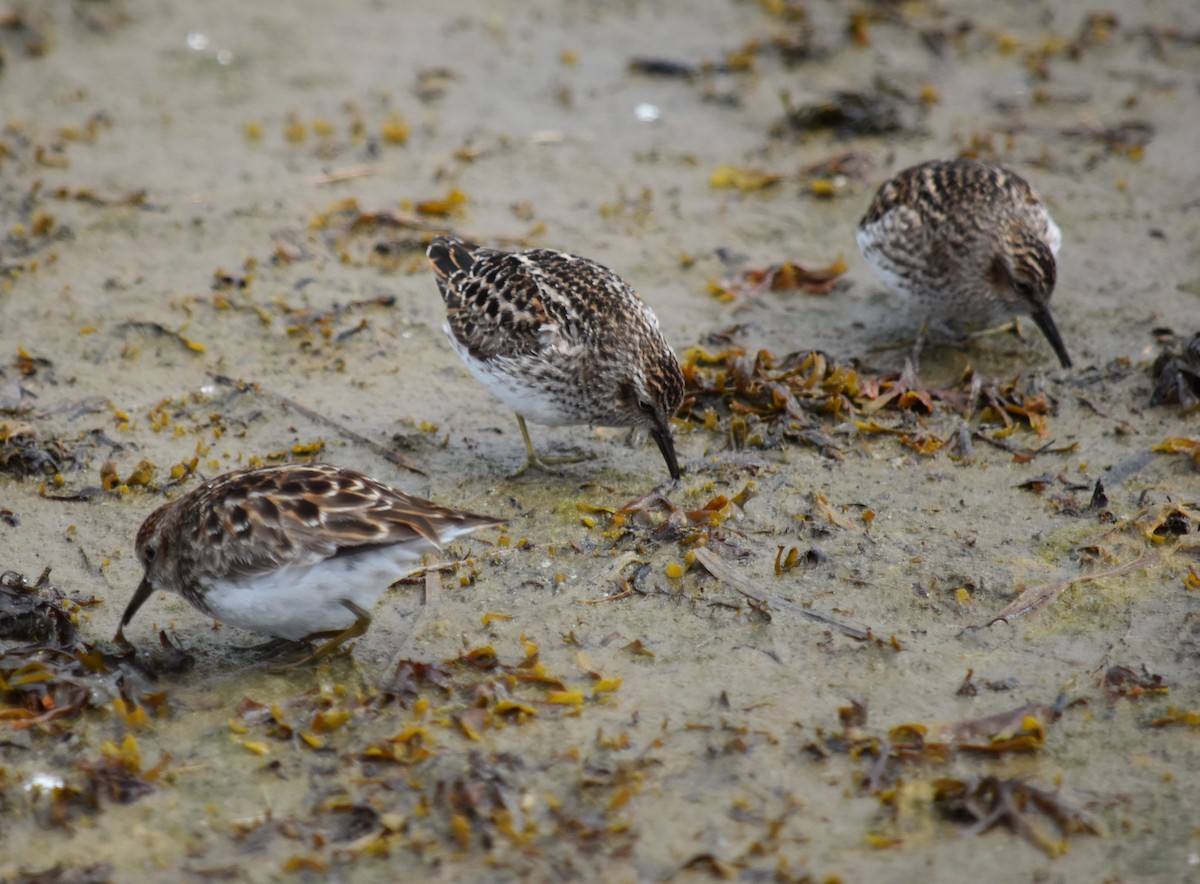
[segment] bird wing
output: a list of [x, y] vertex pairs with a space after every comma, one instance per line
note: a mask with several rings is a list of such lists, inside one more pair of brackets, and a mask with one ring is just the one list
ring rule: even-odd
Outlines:
[[609, 312], [617, 292], [629, 292], [627, 284], [606, 268], [587, 259], [543, 248], [513, 253], [484, 248], [452, 239], [435, 240], [428, 253], [447, 308], [447, 324], [452, 334], [476, 359], [509, 358], [536, 355], [555, 349], [568, 350], [588, 345], [588, 329], [596, 327], [595, 314]]
[[492, 519], [448, 508], [404, 494], [364, 475], [319, 464], [303, 466], [290, 465], [275, 471], [263, 471], [251, 481], [221, 485], [195, 502], [189, 521], [197, 531], [209, 534], [213, 543], [202, 546], [209, 574], [223, 578], [248, 578], [291, 566], [310, 566], [335, 556], [398, 543], [418, 543], [435, 549], [447, 536], [496, 522]]

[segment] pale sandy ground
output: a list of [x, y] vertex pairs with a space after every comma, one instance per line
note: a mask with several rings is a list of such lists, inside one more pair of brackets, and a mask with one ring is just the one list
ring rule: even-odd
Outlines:
[[[37, 734], [24, 747], [0, 745], [0, 875], [106, 862], [114, 880], [184, 880], [237, 865], [248, 879], [504, 879], [837, 876], [842, 880], [1200, 881], [1200, 730], [1145, 727], [1168, 708], [1200, 708], [1200, 594], [1186, 590], [1183, 561], [1072, 590], [1038, 617], [976, 630], [1024, 587], [1080, 574], [1079, 548], [1105, 532], [1094, 515], [1068, 516], [1018, 484], [1047, 471], [1086, 484], [1168, 436], [1197, 436], [1195, 417], [1147, 405], [1154, 328], [1200, 329], [1200, 165], [1196, 158], [1200, 17], [1193, 0], [1125, 4], [1110, 35], [1075, 58], [1052, 54], [1044, 83], [1028, 76], [1031, 54], [1079, 34], [1089, 3], [808, 4], [808, 25], [788, 24], [751, 2], [178, 2], [9, 3], [46, 37], [45, 54], [31, 58], [14, 29], [0, 31], [0, 140], [0, 247], [8, 281], [0, 292], [0, 371], [14, 379], [18, 346], [53, 363], [26, 381], [38, 430], [72, 439], [97, 428], [121, 448], [100, 443], [59, 493], [99, 485], [99, 463], [112, 457], [124, 477], [144, 458], [166, 470], [198, 453], [206, 475], [294, 445], [325, 441], [324, 456], [438, 500], [510, 518], [508, 536], [533, 548], [476, 560], [477, 581], [422, 608], [412, 587], [388, 595], [353, 658], [282, 677], [247, 667], [232, 645], [255, 639], [220, 631], [178, 599], [153, 598], [128, 634], [152, 646], [155, 624], [170, 627], [197, 664], [168, 688], [170, 712], [137, 733], [147, 765], [166, 751], [178, 772], [150, 796], [77, 819], [73, 832], [43, 824], [25, 782], [37, 770], [77, 778], [75, 763], [124, 731], [108, 711], [91, 711], [70, 741]], [[602, 603], [612, 543], [582, 523], [577, 502], [618, 507], [666, 478], [653, 445], [628, 448], [621, 432], [534, 428], [545, 449], [579, 446], [598, 457], [561, 475], [504, 480], [523, 454], [515, 422], [478, 388], [442, 339], [439, 297], [415, 250], [382, 267], [374, 242], [413, 236], [404, 229], [340, 242], [308, 225], [338, 199], [410, 217], [411, 204], [461, 190], [469, 201], [449, 223], [473, 237], [570, 248], [612, 266], [646, 295], [680, 352], [712, 330], [741, 322], [740, 343], [899, 366], [897, 351], [875, 350], [912, 330], [855, 252], [852, 229], [879, 180], [912, 161], [958, 153], [978, 136], [1041, 189], [1065, 235], [1054, 307], [1077, 368], [1062, 373], [1044, 341], [1006, 336], [927, 354], [927, 377], [952, 379], [966, 362], [1000, 378], [1040, 369], [1059, 409], [1049, 422], [1055, 443], [1079, 448], [1024, 464], [982, 443], [971, 462], [919, 457], [886, 438], [837, 434], [843, 461], [798, 446], [742, 455], [699, 427], [678, 437], [688, 476], [672, 497], [693, 506], [758, 481], [732, 538], [752, 554], [731, 566], [770, 591], [868, 624], [904, 650], [850, 642], [783, 611], [768, 622], [698, 569], [673, 582], [662, 575], [683, 553], [674, 542], [625, 542], [664, 593]], [[573, 686], [590, 683], [579, 659], [623, 684], [573, 717], [546, 706], [538, 720], [466, 740], [453, 728], [438, 732], [438, 756], [382, 789], [355, 760], [353, 722], [325, 755], [277, 740], [265, 758], [245, 749], [228, 725], [241, 698], [280, 703], [309, 688], [375, 684], [395, 654], [433, 662], [490, 642], [506, 661], [521, 659], [520, 635], [540, 645], [542, 662]], [[4, 474], [0, 501], [20, 522], [0, 525], [0, 566], [105, 600], [83, 622], [90, 640], [106, 643], [139, 576], [131, 537], [161, 497], [144, 491], [58, 503]], [[1075, 700], [1038, 752], [905, 768], [905, 837], [885, 850], [867, 843], [888, 810], [858, 786], [873, 759], [817, 758], [804, 747], [841, 728], [837, 710], [853, 697], [868, 705], [872, 734], [904, 722], [943, 723], [1055, 700]], [[1004, 828], [974, 838], [929, 813], [921, 791], [935, 776], [1026, 776], [1101, 819], [1108, 836], [1076, 835], [1055, 859]], [[844, 88], [870, 88], [878, 75], [909, 94], [937, 90], [916, 137], [770, 137], [785, 92], [799, 105]], [[479, 822], [461, 847], [440, 804], [422, 819], [416, 797], [465, 774], [470, 751], [519, 759], [509, 779], [538, 830], [520, 847]], [[238, 827], [289, 819], [318, 833], [331, 794], [407, 821], [387, 858], [348, 855], [313, 835], [235, 838]], [[828, 298], [773, 292], [736, 308], [709, 295], [705, 284], [730, 273], [717, 249], [752, 267], [790, 259], [815, 267], [845, 258], [848, 284]], [[629, 73], [631, 56], [720, 62], [731, 49], [810, 27], [824, 57], [790, 66], [763, 52], [753, 72], [708, 74], [690, 82]], [[1197, 469], [1183, 456], [1156, 455], [1106, 489], [1118, 518], [1149, 502], [1200, 498]], [[232, 396], [211, 375], [254, 381], [387, 446], [398, 433], [420, 476], [259, 394]], [[793, 173], [848, 147], [866, 152], [874, 169], [830, 202], [808, 196]], [[1107, 704], [1095, 677], [1117, 663], [1163, 675], [1171, 694]], [[1061, 131], [1132, 121], [1155, 127], [1141, 160]], [[745, 194], [709, 187], [710, 172], [726, 163], [789, 175], [771, 191]], [[362, 304], [331, 320], [332, 335], [289, 333], [285, 305], [315, 311], [382, 296], [394, 306]], [[35, 211], [52, 213], [51, 240], [22, 255], [12, 226], [31, 223], [27, 193]], [[776, 577], [771, 566], [778, 546], [821, 549], [826, 563]], [[879, 11], [868, 48], [851, 46], [844, 26], [859, 9]], [[101, 205], [53, 196], [58, 187], [111, 200], [144, 189], [144, 206]], [[1011, 680], [1011, 691], [955, 695], [968, 668], [981, 680]], [[216, 310], [213, 274], [247, 275], [253, 278]], [[380, 141], [380, 126], [395, 112], [412, 126], [405, 146]], [[808, 519], [819, 491], [854, 527]], [[396, 734], [408, 719], [394, 707], [361, 733]], [[554, 805], [601, 828], [591, 837], [554, 821]], [[971, 24], [936, 57], [919, 33], [958, 30]], [[150, 409], [169, 397], [172, 432], [153, 432]], [[284, 870], [300, 854], [328, 870]], [[635, 119], [640, 102], [661, 110], [657, 123]], [[305, 126], [302, 139], [286, 138], [289, 114]], [[352, 136], [351, 103], [370, 137]], [[621, 650], [638, 638], [656, 657]], [[1108, 565], [1145, 551], [1129, 544]], [[485, 611], [512, 616], [482, 626]]]

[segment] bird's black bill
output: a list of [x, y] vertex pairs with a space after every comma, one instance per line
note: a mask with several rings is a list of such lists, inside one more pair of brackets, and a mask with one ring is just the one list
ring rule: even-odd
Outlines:
[[145, 602], [154, 592], [154, 588], [150, 583], [148, 578], [144, 577], [126, 608], [122, 616], [118, 633], [119, 634], [123, 631], [123, 627], [129, 623], [136, 613]]
[[1072, 367], [1072, 362], [1048, 306], [1032, 312], [1032, 318], [1034, 322], [1044, 334], [1059, 358], [1062, 367], [1067, 368]]
[[681, 472], [677, 460], [674, 448], [673, 439], [669, 427], [661, 426], [652, 430], [651, 434], [656, 442], [663, 456], [672, 479], [678, 481], [681, 477]]

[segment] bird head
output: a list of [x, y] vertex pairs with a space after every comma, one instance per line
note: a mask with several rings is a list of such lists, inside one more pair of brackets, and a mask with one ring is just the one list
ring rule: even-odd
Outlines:
[[1034, 234], [1023, 234], [1008, 242], [996, 255], [992, 263], [992, 281], [994, 293], [998, 301], [1009, 312], [1030, 315], [1051, 344], [1063, 367], [1070, 367], [1072, 363], [1048, 305], [1056, 284], [1056, 260], [1049, 244], [1041, 237]]
[[672, 479], [680, 479], [681, 473], [676, 456], [669, 422], [682, 402], [684, 391], [683, 374], [673, 353], [668, 349], [666, 353], [647, 352], [629, 375], [619, 385], [621, 401], [630, 425], [647, 428], [654, 439], [664, 458]]
[[167, 550], [164, 548], [163, 515], [169, 504], [153, 512], [145, 521], [139, 530], [135, 543], [135, 552], [144, 569], [144, 575], [122, 616], [117, 634], [117, 640], [123, 640], [123, 627], [129, 623], [140, 608], [156, 589], [165, 588], [163, 577]]

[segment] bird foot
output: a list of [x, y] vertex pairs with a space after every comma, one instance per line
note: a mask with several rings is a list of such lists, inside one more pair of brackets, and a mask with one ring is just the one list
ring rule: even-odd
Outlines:
[[517, 470], [509, 475], [510, 479], [519, 477], [529, 470], [534, 469], [549, 475], [558, 475], [557, 466], [584, 462], [594, 459], [595, 455], [591, 454], [568, 455], [545, 457], [532, 454], [527, 457], [526, 462]]
[[326, 639], [314, 649], [298, 659], [286, 662], [271, 669], [276, 672], [283, 672], [307, 666], [315, 662], [332, 655], [346, 642], [362, 635], [367, 631], [371, 621], [370, 614], [351, 601], [343, 600], [342, 605], [352, 612], [356, 619], [349, 627], [341, 630], [329, 630], [311, 634], [300, 642], [278, 639], [258, 647], [278, 646], [274, 650], [284, 649], [289, 645], [298, 649], [310, 648], [312, 642]]

